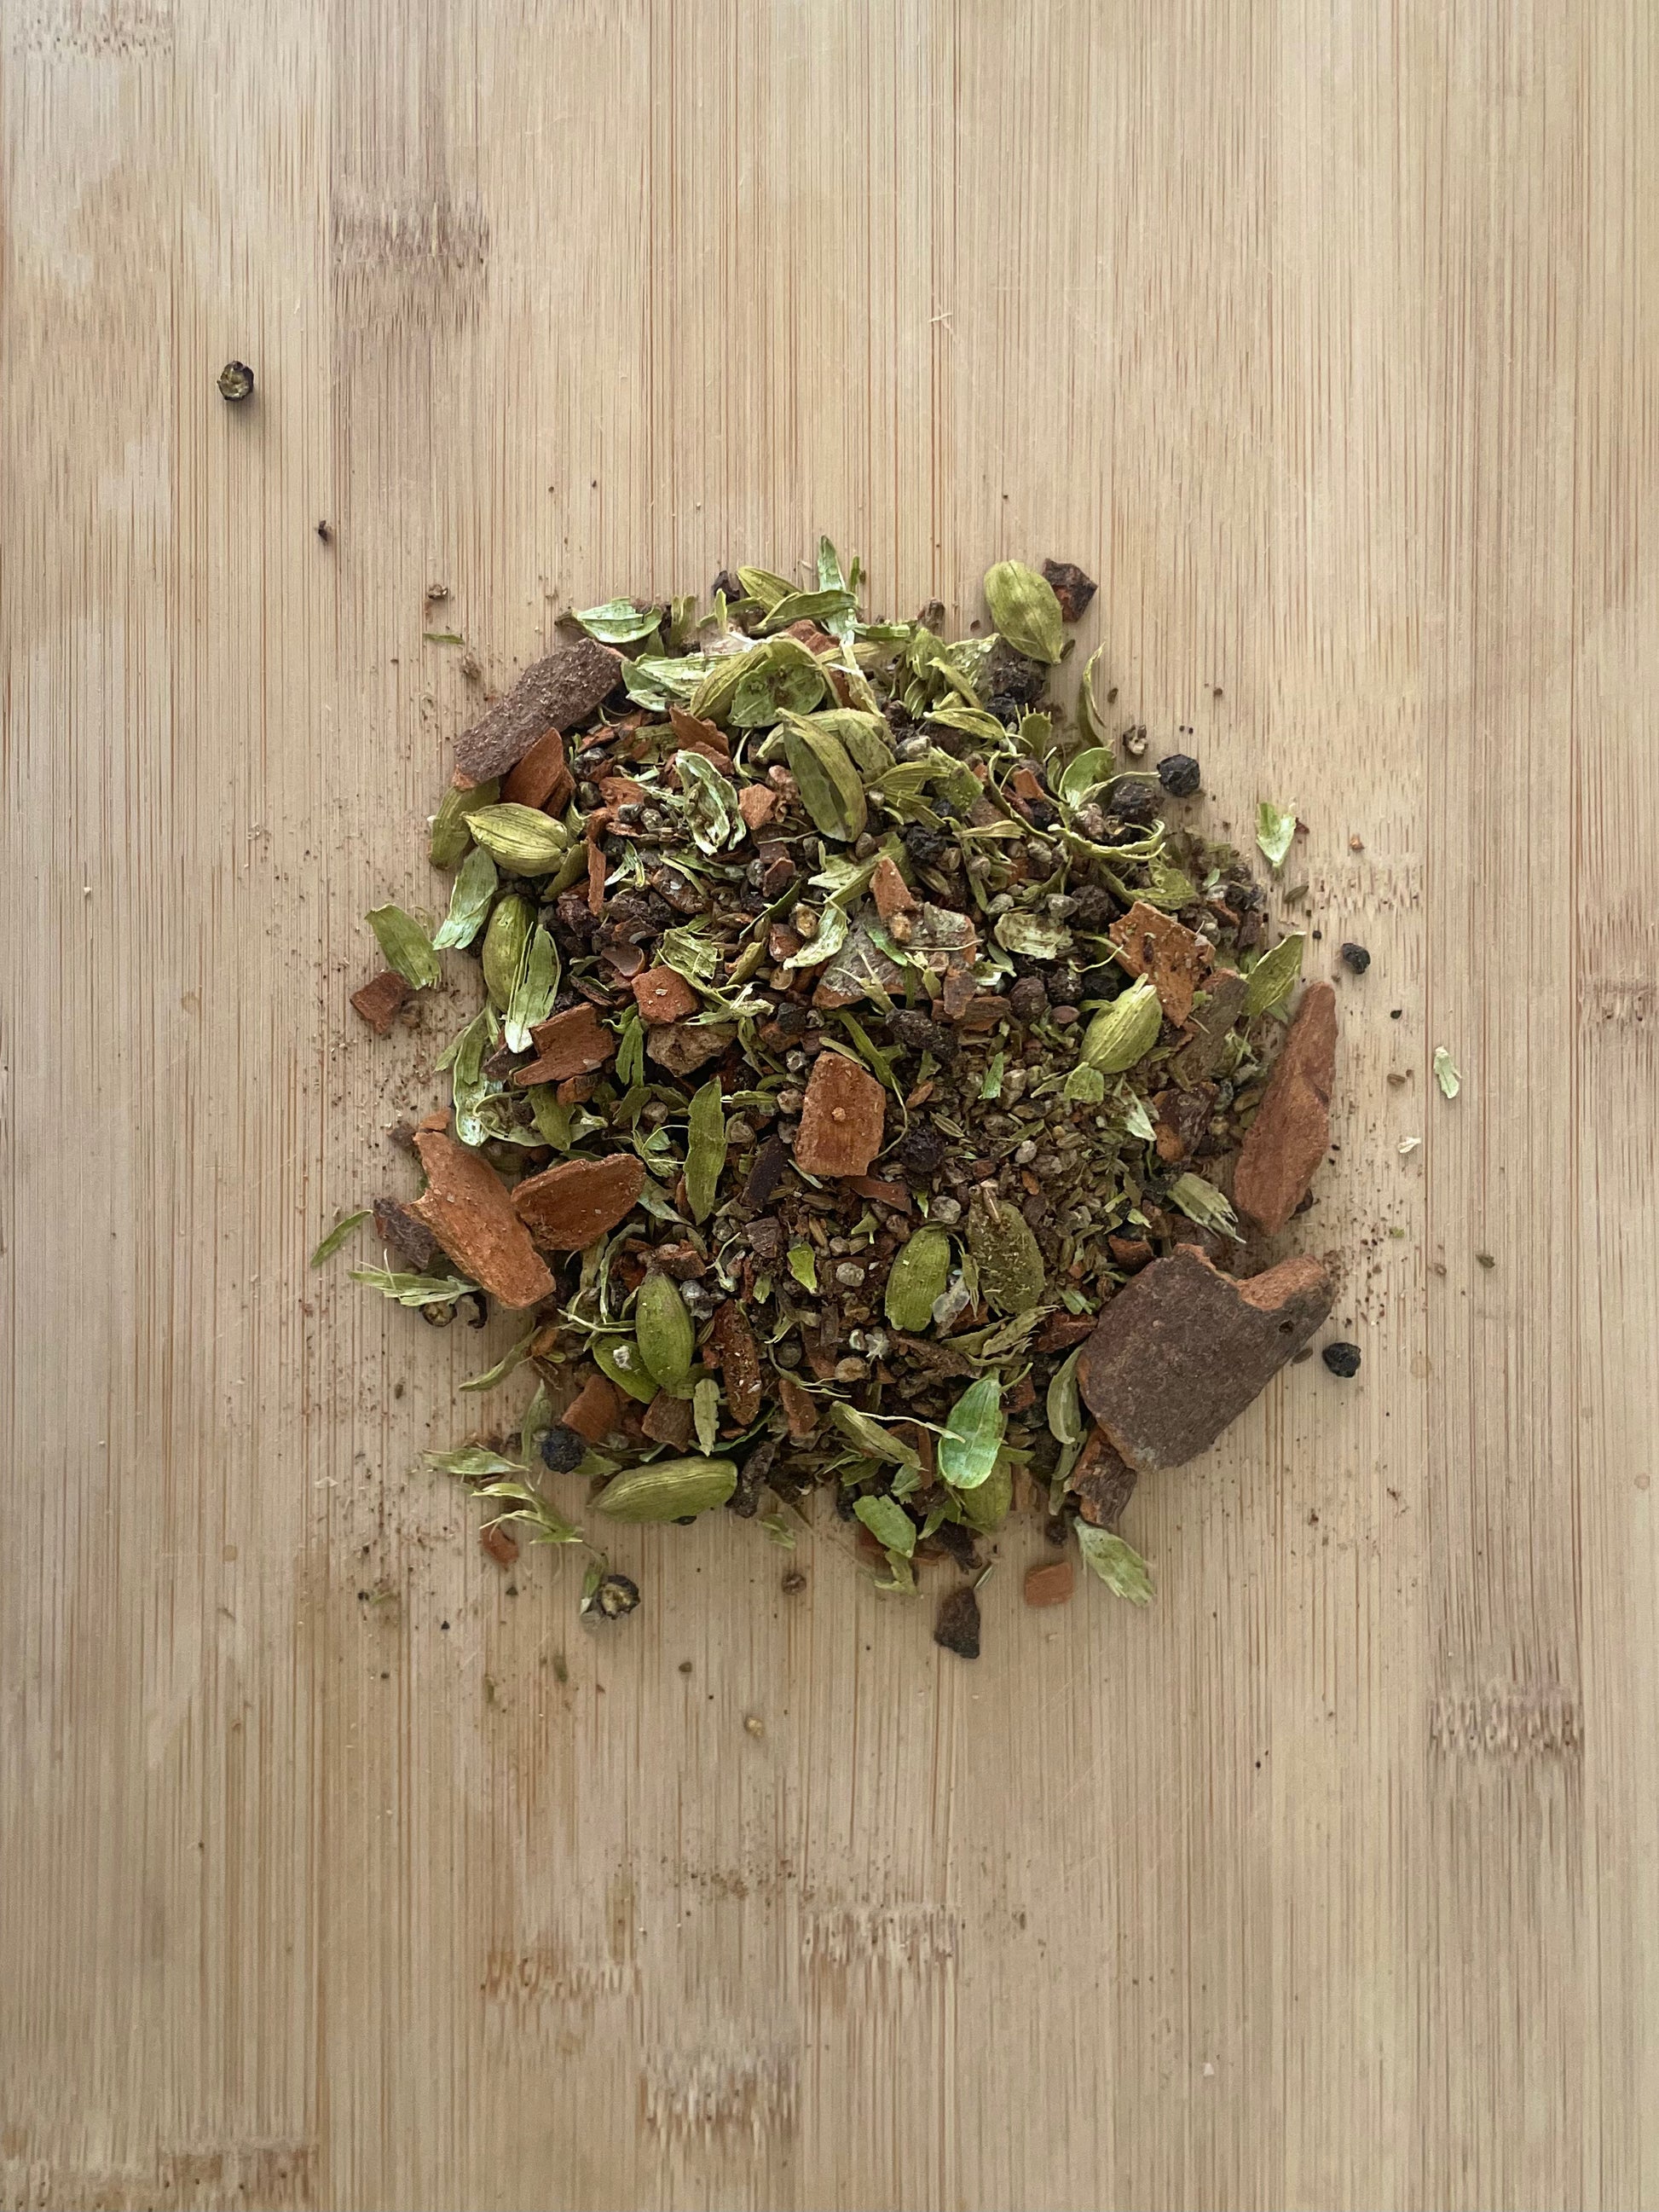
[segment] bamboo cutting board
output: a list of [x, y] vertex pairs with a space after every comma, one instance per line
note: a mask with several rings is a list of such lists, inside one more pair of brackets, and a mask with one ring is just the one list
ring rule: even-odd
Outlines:
[[[1659, 1662], [1655, 1660], [1655, 770], [1657, 20], [1645, 6], [816, 0], [7, 0], [4, 30], [5, 1257], [11, 1358], [0, 1721], [0, 2198], [46, 2207], [1637, 2207], [1659, 2201]], [[477, 692], [446, 629], [501, 684], [573, 602], [706, 586], [723, 560], [793, 563], [823, 530], [867, 559], [878, 607], [942, 598], [966, 620], [990, 559], [1052, 554], [1089, 568], [1115, 714], [1202, 758], [1215, 821], [1247, 835], [1258, 798], [1301, 803], [1319, 973], [1357, 936], [1375, 963], [1344, 984], [1338, 1145], [1303, 1242], [1343, 1255], [1337, 1321], [1365, 1350], [1355, 1383], [1291, 1369], [1209, 1458], [1142, 1490], [1128, 1524], [1159, 1584], [1146, 1615], [1091, 1590], [1056, 1614], [1018, 1601], [1032, 1531], [1006, 1542], [976, 1667], [934, 1650], [927, 1611], [878, 1600], [834, 1530], [802, 1547], [803, 1594], [752, 1528], [621, 1533], [645, 1608], [604, 1638], [575, 1621], [575, 1567], [538, 1554], [513, 1586], [477, 1551], [475, 1510], [418, 1461], [458, 1432], [453, 1385], [485, 1359], [304, 1261], [335, 1212], [396, 1181], [383, 1127], [428, 1098], [441, 1026], [379, 1047], [348, 1012], [380, 898], [432, 899], [418, 839]], [[213, 380], [239, 355], [259, 381], [239, 410]], [[1438, 1042], [1463, 1068], [1455, 1105], [1428, 1079]]]

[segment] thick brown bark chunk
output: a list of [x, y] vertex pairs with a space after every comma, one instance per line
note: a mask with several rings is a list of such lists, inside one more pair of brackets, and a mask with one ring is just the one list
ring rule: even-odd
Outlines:
[[1189, 1246], [1147, 1267], [1111, 1300], [1080, 1356], [1078, 1374], [1082, 1395], [1115, 1449], [1141, 1473], [1180, 1465], [1208, 1448], [1325, 1320], [1334, 1296], [1332, 1278], [1319, 1260], [1302, 1255], [1243, 1283], [1223, 1274]]
[[1118, 950], [1119, 961], [1133, 976], [1150, 975], [1167, 1019], [1176, 1027], [1185, 1024], [1192, 1012], [1195, 990], [1205, 983], [1213, 955], [1207, 941], [1145, 902], [1138, 901], [1106, 933]]
[[1115, 1529], [1133, 1492], [1137, 1480], [1136, 1472], [1112, 1445], [1098, 1426], [1091, 1426], [1083, 1449], [1068, 1478], [1067, 1488], [1079, 1498], [1079, 1517], [1092, 1525]]
[[1192, 1085], [1213, 1076], [1226, 1046], [1229, 1033], [1243, 1008], [1248, 988], [1245, 977], [1233, 969], [1215, 971], [1206, 985], [1206, 1004], [1194, 1010], [1189, 1018], [1185, 1038], [1168, 1063], [1170, 1072], [1180, 1083]]
[[439, 1249], [437, 1241], [429, 1228], [403, 1203], [390, 1197], [375, 1200], [373, 1210], [375, 1231], [384, 1244], [408, 1261], [417, 1272], [428, 1272]]
[[416, 1146], [428, 1178], [428, 1188], [411, 1206], [459, 1267], [503, 1304], [514, 1309], [532, 1306], [553, 1291], [553, 1279], [520, 1218], [501, 1179], [484, 1160], [442, 1131], [418, 1131]]
[[[502, 801], [561, 812], [574, 787], [567, 765], [563, 738], [559, 731], [550, 729], [536, 740], [507, 779], [501, 789]], [[567, 785], [558, 806], [549, 806], [549, 801]]]
[[1076, 624], [1091, 603], [1099, 587], [1077, 564], [1048, 558], [1043, 561], [1042, 574], [1055, 592], [1065, 623]]
[[1267, 1234], [1282, 1229], [1307, 1192], [1327, 1150], [1329, 1135], [1329, 1102], [1334, 1084], [1337, 1030], [1334, 989], [1328, 981], [1308, 985], [1273, 1071], [1254, 1121], [1245, 1136], [1234, 1176], [1234, 1204]]
[[599, 1069], [616, 1054], [616, 1036], [600, 1023], [593, 1006], [585, 1004], [553, 1016], [532, 1028], [530, 1035], [538, 1056], [533, 1062], [517, 1070], [512, 1079], [520, 1089], [544, 1083], [556, 1083]]
[[458, 739], [455, 750], [457, 765], [477, 782], [507, 775], [547, 731], [566, 732], [592, 712], [620, 679], [623, 660], [615, 650], [586, 637], [530, 665], [522, 672], [511, 690], [491, 705], [483, 716]]
[[758, 1348], [751, 1328], [739, 1305], [729, 1300], [715, 1314], [711, 1335], [711, 1346], [722, 1371], [726, 1402], [732, 1419], [740, 1427], [747, 1427], [759, 1415], [762, 1401], [761, 1365]]
[[375, 1032], [381, 1036], [390, 1034], [398, 1014], [411, 994], [409, 983], [393, 971], [386, 969], [351, 995], [351, 1005]]
[[886, 1093], [878, 1079], [842, 1054], [824, 1050], [815, 1062], [805, 1095], [794, 1152], [795, 1166], [808, 1174], [822, 1177], [864, 1176], [883, 1142]]
[[684, 1451], [690, 1446], [695, 1427], [695, 1410], [691, 1399], [678, 1399], [666, 1391], [659, 1390], [644, 1411], [642, 1424], [646, 1436], [653, 1441]]
[[637, 1200], [645, 1181], [644, 1164], [633, 1155], [617, 1153], [597, 1161], [571, 1159], [520, 1182], [513, 1194], [512, 1206], [538, 1245], [546, 1251], [582, 1251], [623, 1219]]
[[701, 1001], [695, 988], [672, 967], [652, 967], [633, 979], [632, 986], [641, 1019], [647, 1024], [669, 1024], [698, 1012]]
[[599, 1443], [616, 1429], [621, 1412], [620, 1395], [609, 1379], [594, 1370], [586, 1372], [576, 1396], [558, 1418], [562, 1426], [572, 1431], [589, 1443]]

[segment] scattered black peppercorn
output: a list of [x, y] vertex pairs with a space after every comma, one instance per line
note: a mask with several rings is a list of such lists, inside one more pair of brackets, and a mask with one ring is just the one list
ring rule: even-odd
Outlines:
[[332, 527], [326, 520], [319, 520], [316, 526], [316, 534], [319, 540], [325, 544], [331, 542], [333, 535]]
[[971, 1584], [960, 1586], [945, 1595], [939, 1603], [933, 1633], [934, 1643], [965, 1658], [976, 1659], [981, 1652], [981, 1616], [976, 1591]]
[[544, 1463], [550, 1471], [557, 1473], [574, 1472], [581, 1463], [588, 1449], [585, 1439], [574, 1431], [561, 1423], [550, 1427], [541, 1438], [540, 1451]]
[[601, 1576], [585, 1609], [597, 1612], [607, 1620], [619, 1619], [631, 1613], [641, 1603], [638, 1585], [629, 1577], [613, 1571], [609, 1571]]
[[1158, 764], [1158, 779], [1165, 791], [1173, 796], [1182, 797], [1193, 795], [1200, 788], [1200, 769], [1196, 758], [1187, 754], [1176, 753], [1162, 758]]
[[254, 374], [246, 363], [234, 360], [225, 364], [220, 372], [217, 380], [218, 390], [228, 402], [239, 403], [251, 397], [254, 388]]
[[1361, 1351], [1358, 1346], [1350, 1342], [1337, 1341], [1322, 1347], [1322, 1357], [1327, 1368], [1334, 1376], [1346, 1379], [1357, 1375], [1361, 1364]]
[[1362, 945], [1353, 942], [1345, 942], [1340, 948], [1341, 959], [1352, 972], [1362, 975], [1370, 967], [1371, 957], [1368, 949]]

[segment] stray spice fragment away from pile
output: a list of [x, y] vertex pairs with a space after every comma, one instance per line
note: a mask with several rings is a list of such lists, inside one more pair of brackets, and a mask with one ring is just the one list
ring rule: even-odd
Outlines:
[[[992, 631], [948, 642], [937, 605], [905, 623], [865, 620], [860, 584], [826, 539], [808, 584], [750, 567], [717, 578], [711, 606], [617, 599], [574, 617], [576, 637], [532, 665], [457, 743], [455, 778], [432, 823], [430, 860], [453, 879], [437, 927], [393, 905], [369, 916], [386, 963], [353, 998], [377, 1035], [440, 980], [446, 951], [477, 963], [480, 1003], [443, 1053], [450, 1104], [394, 1135], [422, 1171], [420, 1190], [373, 1205], [385, 1262], [352, 1273], [433, 1324], [512, 1308], [523, 1329], [471, 1393], [533, 1376], [533, 1394], [512, 1426], [432, 1458], [490, 1506], [484, 1546], [507, 1565], [521, 1539], [588, 1547], [583, 1609], [614, 1617], [640, 1601], [580, 1522], [684, 1522], [718, 1509], [757, 1522], [784, 1547], [823, 1490], [888, 1589], [914, 1592], [919, 1565], [953, 1565], [936, 1639], [976, 1656], [983, 1551], [1018, 1497], [1118, 1595], [1145, 1603], [1151, 1579], [1119, 1526], [1138, 1479], [1203, 1451], [1325, 1320], [1334, 1292], [1326, 1268], [1305, 1255], [1264, 1267], [1249, 1231], [1274, 1235], [1302, 1203], [1328, 1142], [1336, 1024], [1330, 985], [1310, 984], [1286, 1027], [1304, 939], [1272, 937], [1265, 895], [1237, 852], [1165, 816], [1199, 786], [1188, 755], [1143, 771], [1121, 767], [1102, 726], [1090, 662], [1073, 726], [1048, 702], [1048, 682], [1096, 586], [1071, 564], [999, 562], [985, 579]], [[1034, 1605], [1070, 1595], [1073, 1570], [1060, 1559], [1027, 1584]], [[372, 1215], [367, 1208], [325, 1239], [322, 1258]]]

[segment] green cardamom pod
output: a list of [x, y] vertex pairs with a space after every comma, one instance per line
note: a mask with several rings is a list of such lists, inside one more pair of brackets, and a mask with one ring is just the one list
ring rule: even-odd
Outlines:
[[930, 1325], [934, 1302], [945, 1291], [949, 1277], [951, 1250], [951, 1237], [942, 1226], [928, 1225], [919, 1228], [896, 1255], [889, 1274], [885, 1294], [885, 1316], [891, 1327], [914, 1334]]
[[482, 954], [482, 968], [489, 1002], [500, 1012], [505, 1012], [512, 997], [536, 920], [536, 909], [528, 897], [514, 894], [498, 900], [485, 930]]
[[990, 568], [984, 579], [984, 594], [996, 629], [1018, 652], [1048, 665], [1059, 661], [1064, 647], [1063, 618], [1056, 593], [1045, 578], [1022, 562], [1005, 560]]
[[695, 1092], [689, 1110], [689, 1132], [685, 1172], [687, 1200], [694, 1221], [701, 1224], [713, 1211], [728, 1152], [720, 1082], [717, 1077]]
[[1012, 1504], [1012, 1466], [1006, 1457], [1000, 1456], [986, 1480], [978, 1486], [958, 1491], [956, 1500], [963, 1519], [976, 1531], [988, 1534], [994, 1532], [1006, 1517]]
[[[837, 742], [865, 777], [878, 777], [895, 764], [888, 724], [881, 714], [846, 708], [834, 708], [800, 718], [800, 725]], [[998, 725], [999, 738], [1005, 734]]]
[[447, 870], [453, 867], [459, 862], [471, 841], [470, 817], [475, 812], [495, 804], [499, 796], [499, 780], [491, 780], [471, 788], [449, 787], [431, 822], [429, 854], [433, 866]]
[[1041, 1303], [1047, 1277], [1042, 1254], [1030, 1225], [1010, 1200], [994, 1201], [977, 1192], [970, 1203], [968, 1226], [968, 1246], [979, 1267], [980, 1290], [992, 1310], [1007, 1316], [1025, 1312]]
[[652, 1271], [641, 1285], [635, 1300], [634, 1322], [640, 1353], [658, 1384], [668, 1389], [684, 1382], [690, 1372], [695, 1352], [695, 1328], [675, 1280], [660, 1271]]
[[441, 980], [441, 963], [430, 939], [423, 927], [403, 909], [392, 904], [372, 909], [367, 916], [388, 966], [415, 989], [432, 988]]
[[1157, 1042], [1163, 1020], [1162, 1007], [1152, 983], [1145, 976], [1108, 1006], [1095, 1015], [1085, 1032], [1080, 1053], [1080, 1061], [1106, 1075], [1121, 1073], [1136, 1064]]
[[562, 822], [538, 809], [517, 804], [502, 804], [477, 809], [468, 817], [473, 839], [514, 872], [531, 876], [550, 874], [563, 862], [571, 842], [570, 833]]
[[739, 684], [749, 675], [767, 667], [773, 658], [770, 642], [742, 651], [720, 655], [699, 684], [689, 704], [691, 714], [720, 725], [726, 720]]
[[647, 1368], [637, 1342], [630, 1338], [596, 1340], [592, 1348], [596, 1364], [615, 1385], [642, 1404], [647, 1404], [656, 1396], [659, 1385]]
[[678, 1521], [724, 1504], [735, 1492], [738, 1468], [733, 1460], [693, 1455], [645, 1464], [617, 1474], [593, 1501], [594, 1509], [618, 1521], [637, 1522]]
[[786, 757], [808, 815], [823, 836], [850, 844], [864, 833], [868, 820], [864, 783], [840, 740], [797, 719], [787, 724], [785, 732]]

